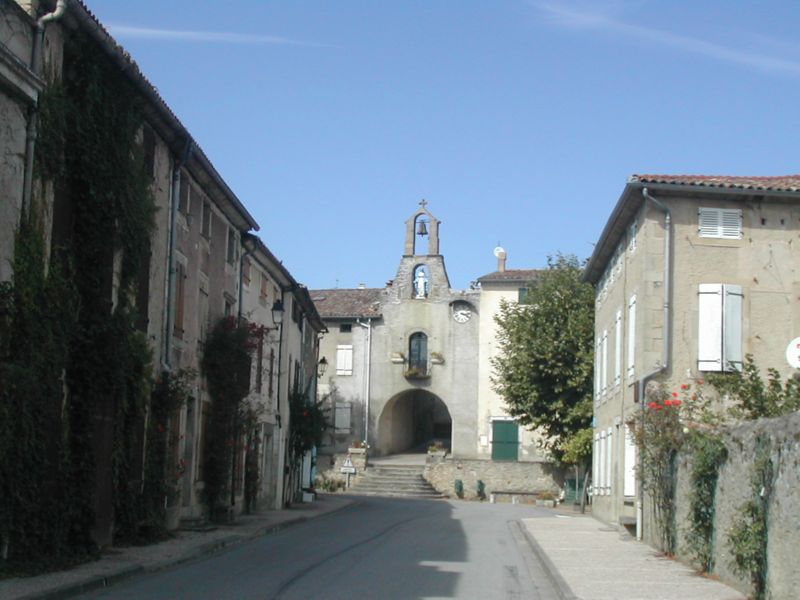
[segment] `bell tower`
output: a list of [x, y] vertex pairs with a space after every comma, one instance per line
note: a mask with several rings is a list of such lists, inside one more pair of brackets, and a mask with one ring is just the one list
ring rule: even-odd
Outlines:
[[[439, 227], [441, 222], [427, 209], [427, 201], [423, 199], [419, 203], [421, 208], [406, 221], [406, 230], [405, 249], [404, 256], [418, 256], [423, 255], [432, 256], [440, 254], [439, 245]], [[424, 253], [417, 251], [417, 237], [422, 238], [428, 236], [428, 251]]]

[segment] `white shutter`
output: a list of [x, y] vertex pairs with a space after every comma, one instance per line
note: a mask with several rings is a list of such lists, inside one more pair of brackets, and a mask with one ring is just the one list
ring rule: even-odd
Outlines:
[[722, 209], [720, 212], [720, 237], [730, 239], [741, 239], [742, 235], [742, 211], [739, 209]]
[[337, 402], [335, 405], [335, 415], [334, 417], [335, 433], [339, 433], [343, 434], [351, 432], [351, 420], [352, 408], [350, 403], [344, 402]]
[[727, 371], [732, 369], [741, 370], [743, 361], [742, 340], [742, 314], [743, 294], [741, 286], [735, 285], [724, 285], [723, 312], [723, 359], [722, 370]]
[[599, 463], [600, 443], [600, 434], [595, 434], [594, 438], [593, 449], [592, 486], [594, 495], [598, 495], [600, 480]]
[[603, 393], [607, 392], [608, 386], [608, 335], [607, 330], [604, 330], [602, 337], [601, 365], [602, 389]]
[[621, 380], [621, 365], [622, 343], [622, 312], [620, 308], [616, 313], [615, 324], [615, 355], [614, 378], [614, 385], [619, 385]]
[[611, 494], [612, 490], [612, 469], [613, 439], [613, 430], [610, 426], [607, 431], [606, 442], [607, 446], [606, 457], [607, 464], [606, 465], [606, 494]]
[[599, 469], [598, 490], [598, 494], [602, 495], [604, 492], [606, 477], [605, 473], [606, 463], [606, 452], [605, 433], [601, 431], [599, 438]]
[[596, 343], [595, 360], [594, 383], [595, 399], [599, 399], [601, 392], [601, 351], [602, 345], [601, 340], [602, 339], [598, 338]]
[[636, 448], [633, 427], [628, 424], [625, 429], [624, 466], [624, 483], [623, 496], [634, 496], [636, 491]]
[[719, 237], [720, 225], [720, 213], [719, 209], [708, 208], [700, 207], [698, 210], [698, 228], [700, 237]]
[[352, 375], [353, 361], [353, 349], [352, 345], [337, 345], [336, 362], [336, 375]]
[[700, 284], [699, 288], [698, 303], [698, 370], [703, 371], [723, 371], [722, 320], [723, 290], [722, 284]]
[[632, 378], [634, 376], [635, 368], [635, 360], [636, 350], [635, 346], [636, 332], [636, 297], [634, 294], [630, 299], [628, 304], [627, 339], [628, 346], [627, 351], [627, 374], [628, 378]]

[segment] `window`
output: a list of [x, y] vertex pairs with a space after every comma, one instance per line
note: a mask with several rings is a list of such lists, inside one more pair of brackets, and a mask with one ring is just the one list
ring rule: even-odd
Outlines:
[[336, 402], [335, 406], [334, 420], [335, 434], [348, 434], [352, 432], [352, 405], [347, 402]]
[[353, 345], [338, 345], [336, 352], [336, 375], [352, 375], [353, 369]]
[[526, 303], [528, 294], [529, 292], [529, 288], [525, 287], [523, 287], [518, 289], [518, 303], [522, 304]]
[[613, 435], [613, 429], [609, 426], [606, 436], [606, 444], [607, 446], [605, 456], [606, 461], [605, 474], [605, 492], [608, 496], [612, 491], [612, 467]]
[[181, 338], [184, 330], [184, 320], [185, 288], [186, 273], [185, 266], [180, 262], [176, 264], [175, 285], [175, 301], [174, 324], [173, 332], [176, 337]]
[[698, 369], [702, 371], [729, 371], [741, 369], [743, 357], [742, 340], [742, 314], [743, 294], [741, 286], [726, 284], [700, 284], [699, 289], [698, 314], [699, 318], [698, 331]]
[[608, 386], [608, 331], [604, 329], [601, 340], [601, 382], [602, 392], [606, 393]]
[[143, 130], [143, 160], [146, 174], [152, 179], [155, 178], [155, 149], [156, 141], [153, 129], [148, 125], [144, 125]]
[[339, 325], [339, 329], [340, 333], [351, 333], [352, 329], [352, 324], [346, 323], [348, 324], [341, 324]]
[[188, 176], [184, 173], [181, 174], [179, 193], [179, 200], [178, 211], [184, 215], [189, 215], [190, 205], [190, 186]]
[[211, 234], [211, 226], [212, 212], [210, 204], [208, 202], [204, 202], [202, 208], [201, 230], [201, 234], [206, 238], [210, 238]]
[[233, 264], [236, 258], [236, 241], [235, 230], [229, 226], [227, 237], [227, 250], [226, 259], [229, 264]]
[[274, 376], [275, 356], [275, 352], [271, 347], [269, 357], [269, 367], [268, 390], [268, 395], [270, 398], [273, 396], [274, 388]]
[[698, 224], [699, 236], [709, 238], [738, 239], [742, 239], [742, 211], [739, 209], [730, 209], [710, 208], [700, 207], [698, 211]]
[[421, 332], [416, 332], [409, 337], [409, 353], [408, 364], [409, 370], [415, 370], [420, 375], [425, 375], [427, 372], [428, 359], [427, 350], [427, 336]]
[[268, 292], [269, 282], [265, 273], [261, 273], [261, 277], [259, 297], [259, 301], [261, 305], [266, 306], [268, 305]]
[[634, 429], [632, 423], [625, 426], [624, 466], [623, 496], [635, 496], [636, 488], [636, 447], [634, 433]]
[[632, 295], [628, 303], [627, 338], [628, 347], [627, 350], [627, 376], [629, 379], [634, 377], [635, 371], [635, 355], [636, 351], [635, 347], [636, 331], [636, 296]]
[[245, 258], [242, 263], [242, 277], [244, 285], [249, 285], [251, 280], [251, 264], [249, 259]]
[[621, 379], [622, 330], [622, 310], [620, 309], [616, 312], [615, 323], [615, 336], [614, 343], [615, 347], [614, 360], [614, 386], [620, 385]]
[[258, 335], [258, 342], [256, 360], [256, 380], [255, 384], [256, 392], [260, 394], [262, 392], [263, 376], [263, 361], [264, 339], [263, 335]]
[[605, 432], [600, 432], [598, 441], [599, 449], [598, 464], [599, 470], [596, 488], [599, 496], [604, 494], [606, 477], [606, 457], [605, 459], [606, 451], [606, 445]]

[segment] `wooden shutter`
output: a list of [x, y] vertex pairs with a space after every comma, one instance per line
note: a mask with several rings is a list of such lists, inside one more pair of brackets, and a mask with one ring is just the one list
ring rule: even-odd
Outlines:
[[739, 209], [720, 209], [720, 237], [730, 239], [741, 239], [742, 235], [742, 211]]
[[337, 402], [335, 405], [335, 415], [334, 417], [335, 433], [342, 434], [346, 434], [351, 433], [352, 429], [351, 424], [352, 407], [350, 403], [344, 402]]
[[719, 209], [700, 207], [698, 210], [698, 228], [700, 237], [719, 237], [720, 225], [720, 213]]
[[698, 210], [698, 229], [700, 237], [722, 238], [729, 239], [741, 239], [742, 235], [742, 209], [727, 209], [700, 207]]
[[630, 299], [628, 304], [627, 341], [628, 345], [627, 352], [627, 374], [628, 378], [633, 378], [635, 371], [635, 357], [636, 351], [635, 347], [636, 331], [636, 297], [634, 294]]
[[621, 380], [621, 365], [622, 343], [622, 312], [621, 309], [617, 311], [615, 321], [615, 341], [614, 339], [615, 346], [614, 381], [614, 385], [619, 385]]
[[723, 288], [723, 359], [722, 370], [726, 371], [733, 370], [741, 370], [743, 362], [742, 337], [742, 315], [743, 295], [742, 286], [726, 284]]
[[519, 431], [518, 424], [514, 421], [496, 420], [492, 422], [492, 460], [515, 461], [518, 459]]
[[593, 484], [592, 487], [594, 495], [597, 495], [599, 491], [600, 476], [600, 471], [599, 467], [600, 463], [600, 434], [596, 433], [594, 437], [593, 450], [592, 459], [593, 457], [592, 480]]
[[700, 284], [698, 298], [698, 369], [702, 371], [723, 371], [722, 319], [723, 289], [722, 284]]
[[598, 459], [599, 465], [599, 473], [597, 487], [598, 494], [603, 495], [604, 493], [606, 477], [606, 451], [605, 432], [601, 432], [599, 436], [599, 450], [600, 450]]
[[602, 337], [601, 360], [601, 372], [602, 390], [604, 394], [607, 391], [608, 385], [608, 335], [607, 330], [604, 330]]
[[337, 360], [336, 369], [336, 375], [351, 375], [353, 366], [353, 349], [352, 345], [337, 345], [336, 362]]

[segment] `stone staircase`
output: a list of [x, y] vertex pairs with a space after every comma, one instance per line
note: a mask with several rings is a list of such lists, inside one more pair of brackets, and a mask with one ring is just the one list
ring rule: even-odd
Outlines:
[[424, 466], [412, 465], [370, 465], [359, 479], [347, 492], [357, 494], [375, 496], [384, 496], [410, 498], [443, 498], [444, 496], [435, 490], [423, 477]]

